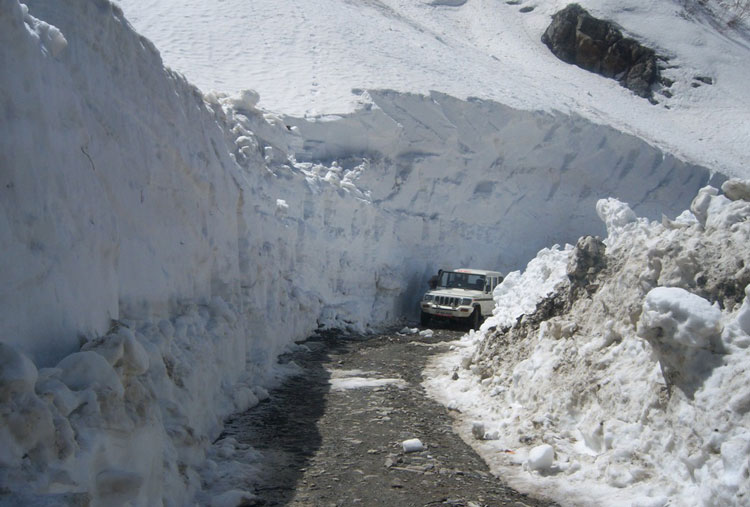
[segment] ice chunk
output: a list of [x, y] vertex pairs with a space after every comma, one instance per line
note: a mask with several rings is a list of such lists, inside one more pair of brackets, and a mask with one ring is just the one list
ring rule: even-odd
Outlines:
[[0, 343], [0, 466], [18, 466], [23, 458], [33, 452], [32, 458], [49, 453], [54, 442], [54, 429], [53, 420], [47, 404], [38, 398], [34, 392], [35, 383], [38, 377], [38, 372], [35, 366], [26, 356], [7, 344]]
[[738, 413], [743, 414], [750, 411], [750, 391], [741, 391], [733, 396], [730, 401], [729, 406], [733, 411]]
[[210, 503], [211, 507], [235, 507], [243, 505], [254, 505], [258, 498], [253, 494], [247, 491], [237, 489], [233, 489], [225, 492], [213, 498]]
[[648, 339], [666, 342], [673, 342], [684, 346], [696, 348], [708, 348], [711, 338], [721, 333], [721, 311], [706, 300], [683, 289], [671, 287], [658, 287], [653, 289], [647, 294], [638, 326], [638, 335]]
[[750, 180], [744, 180], [732, 178], [726, 181], [722, 184], [721, 188], [727, 198], [733, 201], [738, 200], [750, 201]]
[[628, 204], [622, 202], [615, 198], [599, 199], [596, 205], [596, 210], [599, 217], [605, 224], [609, 236], [612, 237], [616, 236], [620, 230], [630, 223], [637, 221], [637, 217]]
[[546, 444], [542, 444], [531, 449], [529, 453], [527, 463], [530, 470], [542, 471], [547, 470], [553, 466], [555, 453], [553, 446]]
[[142, 345], [138, 341], [132, 331], [128, 329], [124, 329], [119, 332], [123, 338], [123, 355], [121, 365], [126, 372], [133, 375], [139, 375], [148, 371], [149, 365], [149, 358], [148, 354]]
[[257, 91], [247, 89], [249, 90], [242, 90], [237, 96], [230, 99], [230, 103], [235, 109], [251, 111], [254, 110], [259, 101], [260, 97]]
[[57, 378], [47, 378], [38, 382], [35, 388], [38, 395], [44, 399], [51, 400], [62, 416], [67, 416], [80, 405], [83, 401], [77, 394], [73, 392]]
[[122, 327], [116, 331], [88, 343], [82, 347], [82, 351], [92, 351], [104, 357], [111, 366], [121, 369], [125, 373], [131, 375], [139, 375], [144, 373], [148, 370], [149, 364], [149, 359], [148, 354], [141, 344], [137, 340], [132, 330], [126, 327]]
[[263, 401], [267, 400], [270, 396], [267, 390], [264, 388], [260, 386], [254, 386], [252, 389], [259, 401]]
[[748, 454], [750, 454], [750, 434], [746, 434], [733, 438], [725, 442], [721, 446], [721, 458], [724, 470], [723, 481], [729, 488], [736, 491], [747, 478], [750, 468], [750, 464], [748, 460]]
[[418, 452], [424, 449], [423, 443], [417, 438], [406, 440], [402, 442], [403, 451], [407, 453], [414, 452]]
[[434, 333], [431, 329], [427, 329], [419, 332], [419, 335], [425, 338], [431, 338], [434, 334]]
[[260, 400], [252, 390], [246, 386], [240, 386], [234, 391], [233, 400], [235, 404], [235, 407], [238, 412], [242, 412], [257, 405]]
[[698, 221], [705, 226], [706, 221], [708, 214], [708, 209], [711, 203], [712, 198], [718, 195], [718, 190], [711, 186], [705, 186], [699, 190], [698, 195], [693, 200], [690, 206], [690, 209]]
[[745, 287], [745, 298], [737, 316], [736, 321], [741, 330], [746, 334], [750, 335], [750, 284]]
[[74, 391], [78, 391], [91, 388], [98, 393], [110, 392], [123, 397], [124, 389], [119, 377], [110, 364], [100, 355], [91, 351], [85, 351], [72, 354], [63, 359], [57, 366], [62, 370], [60, 376], [61, 381]]
[[34, 364], [24, 355], [11, 346], [4, 343], [0, 342], [0, 403], [7, 403], [16, 394], [32, 392], [38, 377], [38, 372]]

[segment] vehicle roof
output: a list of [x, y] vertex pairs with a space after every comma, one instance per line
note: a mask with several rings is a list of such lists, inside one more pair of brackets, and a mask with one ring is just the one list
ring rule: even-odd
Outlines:
[[453, 271], [462, 273], [482, 275], [491, 276], [503, 276], [501, 272], [487, 270], [467, 268], [461, 268]]

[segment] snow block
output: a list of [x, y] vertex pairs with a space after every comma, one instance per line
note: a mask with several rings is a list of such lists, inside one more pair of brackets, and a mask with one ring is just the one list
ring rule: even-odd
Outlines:
[[706, 300], [683, 289], [670, 287], [657, 287], [648, 293], [643, 304], [643, 310], [638, 326], [638, 332], [639, 336], [656, 341], [669, 342], [692, 348], [708, 348], [712, 338], [719, 335], [722, 331], [721, 316], [721, 311]]
[[615, 236], [629, 224], [637, 221], [637, 217], [628, 204], [622, 202], [614, 198], [608, 198], [606, 199], [600, 199], [596, 204], [596, 212], [600, 219], [605, 223], [608, 235], [611, 238]]
[[555, 453], [554, 449], [550, 444], [542, 444], [531, 449], [528, 456], [527, 465], [530, 470], [541, 471], [547, 470], [553, 466]]
[[414, 438], [402, 442], [403, 451], [407, 453], [414, 452], [418, 452], [424, 450], [423, 444], [418, 438]]
[[11, 346], [4, 343], [0, 342], [0, 403], [6, 403], [15, 395], [22, 393], [26, 393], [33, 392], [38, 376], [37, 370], [34, 364], [24, 355]]
[[732, 178], [722, 184], [721, 189], [727, 198], [733, 201], [739, 200], [750, 201], [750, 180], [747, 180]]
[[213, 498], [210, 504], [211, 507], [235, 507], [245, 505], [255, 505], [254, 501], [259, 500], [257, 496], [249, 492], [242, 490], [234, 489], [225, 492]]
[[737, 323], [742, 331], [746, 334], [750, 335], [750, 285], [745, 287], [745, 298], [736, 318]]
[[116, 372], [103, 356], [91, 351], [85, 351], [72, 354], [63, 359], [56, 367], [61, 369], [60, 380], [73, 391], [80, 391], [91, 388], [98, 393], [108, 392], [120, 397], [124, 396], [124, 389], [120, 379]]

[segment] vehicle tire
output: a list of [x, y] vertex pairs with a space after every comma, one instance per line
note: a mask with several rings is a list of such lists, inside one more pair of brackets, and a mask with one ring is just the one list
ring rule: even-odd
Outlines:
[[421, 311], [420, 318], [420, 324], [424, 327], [429, 327], [431, 323], [432, 320], [430, 314], [427, 313], [423, 311]]
[[480, 328], [482, 321], [481, 311], [479, 307], [475, 307], [472, 313], [469, 318], [469, 322], [472, 330], [477, 330]]

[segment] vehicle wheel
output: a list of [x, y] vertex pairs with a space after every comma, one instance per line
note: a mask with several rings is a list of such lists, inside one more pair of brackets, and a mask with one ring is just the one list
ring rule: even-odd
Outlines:
[[420, 318], [420, 324], [424, 327], [429, 327], [431, 323], [431, 315], [423, 311], [421, 311]]
[[481, 311], [479, 307], [475, 307], [474, 311], [472, 313], [469, 318], [470, 325], [473, 330], [479, 330], [482, 320]]

